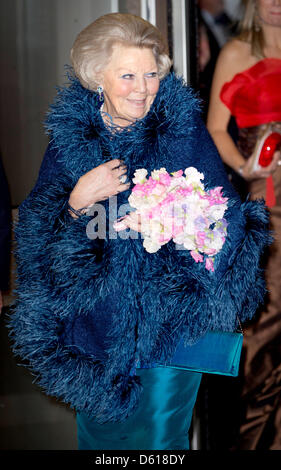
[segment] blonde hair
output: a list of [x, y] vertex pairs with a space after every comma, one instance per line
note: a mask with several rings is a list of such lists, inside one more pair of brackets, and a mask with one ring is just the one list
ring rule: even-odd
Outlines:
[[166, 44], [159, 29], [140, 17], [130, 14], [112, 13], [100, 17], [80, 32], [77, 37], [71, 50], [71, 59], [74, 71], [83, 86], [92, 90], [96, 90], [100, 82], [103, 70], [109, 62], [111, 57], [113, 46], [118, 43], [123, 45], [151, 49], [154, 55], [158, 68], [159, 74], [159, 78], [162, 79], [168, 74], [172, 63], [168, 55], [168, 49]]
[[259, 24], [257, 18], [256, 0], [243, 0], [242, 2], [245, 8], [243, 18], [241, 19], [239, 27], [240, 31], [238, 38], [239, 39], [245, 42], [248, 42], [251, 46], [251, 54], [256, 57], [260, 59], [265, 58], [264, 49], [264, 37], [262, 29]]

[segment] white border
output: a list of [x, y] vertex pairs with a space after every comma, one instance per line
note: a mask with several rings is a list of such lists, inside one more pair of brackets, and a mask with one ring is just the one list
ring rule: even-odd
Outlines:
[[119, 12], [119, 0], [111, 0], [111, 13], [114, 13]]
[[188, 83], [187, 62], [187, 50], [186, 27], [187, 29], [186, 20], [186, 4], [185, 0], [173, 0], [172, 3], [173, 29], [173, 43], [174, 47], [173, 54], [173, 58], [174, 68], [177, 75], [183, 76]]
[[156, 25], [156, 1], [154, 0], [141, 0], [141, 17], [145, 19], [154, 25]]

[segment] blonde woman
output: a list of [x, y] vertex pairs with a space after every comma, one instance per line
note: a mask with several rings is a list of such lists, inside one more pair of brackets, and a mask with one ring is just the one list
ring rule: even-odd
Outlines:
[[[218, 153], [201, 119], [198, 104], [192, 91], [177, 77], [169, 72], [171, 62], [159, 30], [146, 21], [136, 16], [116, 13], [103, 16], [82, 31], [75, 42], [72, 51], [72, 61], [75, 75], [70, 75], [70, 85], [62, 88], [48, 116], [47, 127], [50, 133], [50, 141], [35, 188], [21, 206], [17, 229], [18, 301], [10, 323], [16, 350], [28, 363], [46, 392], [71, 404], [77, 413], [78, 449], [189, 449], [188, 433], [202, 373], [169, 367], [181, 338], [188, 342], [195, 342], [210, 329], [233, 331], [237, 325], [237, 313], [242, 321], [251, 318], [264, 293], [260, 257], [268, 242], [267, 216], [263, 203], [242, 203], [229, 182]], [[176, 250], [172, 241], [155, 253], [145, 251], [138, 221], [131, 212], [125, 220], [132, 236], [122, 237], [112, 230], [112, 208], [128, 208], [129, 187], [136, 169], [144, 168], [149, 172], [163, 167], [171, 172], [193, 166], [203, 173], [206, 187], [221, 186], [228, 201], [227, 224], [227, 241], [219, 254], [214, 272], [209, 272], [201, 263], [197, 264], [186, 250]], [[104, 234], [88, 231], [93, 204], [103, 215]]]
[[[241, 33], [239, 37], [231, 41], [223, 48], [218, 59], [213, 81], [207, 126], [224, 162], [238, 173], [246, 181], [252, 199], [265, 198], [270, 209], [272, 227], [275, 232], [275, 241], [271, 248], [267, 259], [266, 274], [268, 297], [264, 310], [258, 314], [254, 323], [246, 330], [243, 398], [246, 409], [240, 431], [239, 448], [246, 449], [257, 449], [263, 445], [281, 449], [281, 394], [281, 297], [281, 161], [280, 152], [276, 146], [272, 162], [264, 167], [253, 167], [258, 145], [262, 143], [266, 132], [281, 132], [281, 0], [246, 0], [245, 5], [245, 12], [241, 25]], [[231, 115], [235, 117], [239, 130], [239, 138], [236, 146], [228, 132], [228, 125]], [[271, 436], [268, 444], [263, 444], [267, 432]]]

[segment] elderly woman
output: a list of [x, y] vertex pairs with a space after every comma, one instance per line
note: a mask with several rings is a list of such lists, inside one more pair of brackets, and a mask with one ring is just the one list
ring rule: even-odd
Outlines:
[[[18, 300], [10, 325], [16, 352], [27, 362], [44, 390], [70, 404], [77, 412], [79, 449], [188, 449], [188, 431], [202, 374], [161, 365], [170, 364], [179, 341], [194, 342], [209, 329], [232, 331], [237, 327], [237, 314], [241, 321], [252, 317], [265, 292], [258, 258], [269, 241], [267, 229], [267, 215], [262, 203], [250, 202], [242, 205], [226, 176], [220, 157], [201, 120], [198, 104], [192, 92], [180, 79], [169, 73], [171, 63], [159, 30], [139, 17], [126, 14], [109, 14], [98, 19], [81, 32], [74, 43], [71, 55], [75, 75], [70, 75], [70, 86], [61, 89], [47, 119], [47, 127], [51, 138], [35, 188], [21, 206], [17, 228]], [[204, 183], [207, 188], [223, 187], [223, 194], [229, 198], [227, 214], [228, 230], [227, 239], [215, 262], [214, 271], [210, 271], [191, 257], [188, 250], [178, 250], [171, 240], [156, 253], [150, 253], [143, 248], [139, 219], [131, 213], [123, 221], [134, 236], [123, 237], [112, 230], [112, 210], [128, 205], [130, 183], [136, 170], [144, 168], [150, 173], [154, 169], [166, 168], [169, 173], [194, 166], [204, 174]], [[92, 223], [97, 210], [103, 206], [105, 216], [104, 230]]]

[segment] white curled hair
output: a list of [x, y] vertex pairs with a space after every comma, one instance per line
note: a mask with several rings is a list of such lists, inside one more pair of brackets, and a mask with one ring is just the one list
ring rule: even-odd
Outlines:
[[78, 35], [71, 50], [71, 59], [73, 68], [76, 75], [84, 87], [96, 91], [102, 77], [102, 72], [109, 62], [112, 54], [113, 46], [117, 43], [130, 47], [148, 48], [152, 50], [158, 67], [159, 77], [160, 81], [169, 73], [172, 62], [168, 54], [168, 48], [159, 29], [140, 17], [130, 14], [113, 13], [102, 16], [82, 30]]

